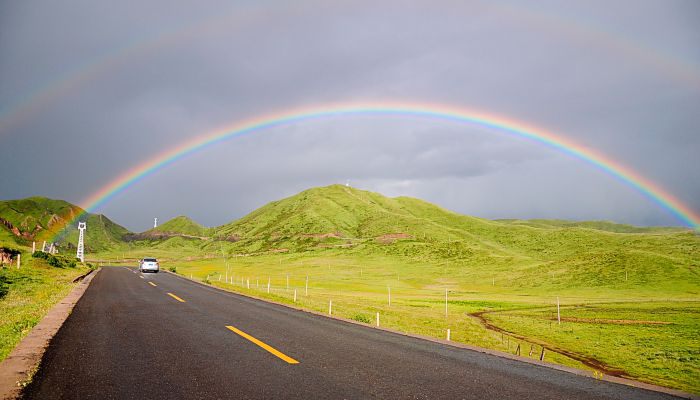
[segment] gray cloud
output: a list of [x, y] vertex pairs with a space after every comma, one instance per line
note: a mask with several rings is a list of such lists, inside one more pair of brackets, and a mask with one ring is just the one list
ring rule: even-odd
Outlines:
[[[700, 169], [694, 167], [700, 145], [700, 115], [695, 111], [700, 101], [700, 29], [696, 23], [700, 8], [695, 1], [678, 1], [549, 3], [493, 2], [240, 2], [177, 3], [160, 1], [105, 4], [80, 1], [53, 2], [49, 4], [3, 3], [0, 7], [0, 114], [6, 119], [22, 100], [40, 94], [29, 113], [5, 126], [0, 118], [3, 167], [0, 171], [0, 199], [44, 195], [78, 202], [127, 169], [191, 137], [251, 117], [313, 104], [391, 100], [482, 110], [554, 132], [600, 152], [656, 182], [698, 211], [700, 207]], [[145, 229], [156, 214], [162, 220], [183, 213], [209, 225], [221, 224], [267, 202], [312, 186], [352, 180], [353, 185], [389, 194], [421, 197], [460, 212], [487, 217], [605, 219], [642, 224], [679, 224], [676, 219], [643, 196], [587, 164], [531, 142], [474, 126], [414, 118], [346, 117], [298, 123], [230, 141], [191, 156], [141, 181], [98, 210], [133, 229]], [[78, 75], [69, 88], [50, 98], [41, 98], [44, 88]]]

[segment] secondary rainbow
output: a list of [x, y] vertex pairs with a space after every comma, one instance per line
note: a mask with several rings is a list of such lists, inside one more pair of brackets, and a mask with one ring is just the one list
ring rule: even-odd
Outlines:
[[86, 211], [91, 212], [102, 206], [115, 196], [152, 174], [176, 162], [189, 155], [233, 138], [266, 130], [276, 127], [321, 119], [360, 116], [384, 116], [413, 117], [449, 121], [489, 128], [494, 131], [529, 139], [584, 161], [609, 174], [635, 189], [660, 206], [668, 211], [689, 227], [696, 229], [700, 228], [700, 216], [666, 190], [627, 167], [609, 158], [594, 150], [583, 146], [573, 141], [540, 128], [536, 128], [514, 120], [477, 111], [438, 105], [433, 105], [402, 103], [382, 103], [370, 104], [364, 103], [314, 107], [296, 110], [289, 110], [231, 124], [223, 128], [197, 136], [165, 151], [143, 163], [131, 168], [95, 192], [80, 204]]

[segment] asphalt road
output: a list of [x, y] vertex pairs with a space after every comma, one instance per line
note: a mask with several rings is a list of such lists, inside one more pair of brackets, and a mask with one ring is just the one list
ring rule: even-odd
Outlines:
[[166, 273], [141, 275], [123, 267], [106, 267], [98, 274], [50, 345], [32, 384], [26, 388], [25, 397], [31, 399], [208, 399], [222, 398], [249, 399], [365, 399], [369, 398], [418, 399], [663, 399], [672, 396], [598, 380], [538, 366], [325, 318], [206, 287]]

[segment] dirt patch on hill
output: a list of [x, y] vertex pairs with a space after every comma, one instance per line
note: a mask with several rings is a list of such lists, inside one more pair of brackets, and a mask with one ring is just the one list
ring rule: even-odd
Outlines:
[[303, 234], [299, 236], [302, 238], [308, 238], [321, 239], [336, 238], [340, 238], [342, 237], [341, 233], [337, 232], [330, 232], [332, 233], [311, 234]]
[[412, 239], [413, 237], [412, 235], [405, 233], [389, 233], [391, 234], [387, 234], [376, 237], [375, 239], [378, 243], [385, 244], [391, 244], [401, 239]]

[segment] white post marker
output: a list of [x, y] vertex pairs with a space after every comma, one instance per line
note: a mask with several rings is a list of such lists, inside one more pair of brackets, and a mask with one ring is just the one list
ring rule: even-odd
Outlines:
[[561, 324], [560, 311], [560, 300], [558, 295], [557, 298], [557, 318], [558, 324]]
[[289, 290], [289, 274], [287, 274], [286, 277], [286, 289]]
[[268, 277], [267, 290], [268, 295], [270, 292], [270, 277]]
[[21, 253], [17, 255], [17, 269], [20, 269], [21, 263]]
[[332, 315], [332, 300], [333, 299], [329, 300], [329, 315]]
[[37, 242], [33, 241], [32, 248], [32, 255], [36, 250], [36, 243]]
[[297, 298], [297, 290], [295, 287], [294, 292], [294, 300], [293, 300], [296, 304]]
[[451, 340], [451, 331], [448, 327], [447, 332], [446, 340], [449, 341]]
[[248, 279], [246, 279], [246, 285], [247, 289], [250, 289], [250, 280]]
[[46, 251], [45, 246], [46, 248], [46, 241], [43, 241], [42, 248], [42, 252], [45, 252]]
[[380, 316], [378, 311], [376, 314], [376, 326], [379, 327], [380, 325]]
[[308, 296], [308, 284], [309, 278], [307, 274], [306, 278], [305, 287], [305, 296]]

